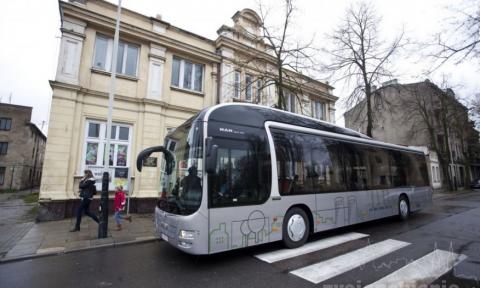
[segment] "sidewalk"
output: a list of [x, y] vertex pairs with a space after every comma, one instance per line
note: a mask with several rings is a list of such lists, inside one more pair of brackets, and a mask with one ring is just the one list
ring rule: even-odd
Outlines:
[[156, 240], [154, 229], [153, 216], [146, 214], [131, 214], [132, 218], [132, 222], [122, 221], [123, 230], [119, 231], [115, 231], [116, 226], [113, 217], [109, 218], [108, 238], [101, 239], [97, 239], [98, 225], [88, 217], [83, 216], [81, 228], [80, 232], [68, 232], [74, 225], [75, 218], [48, 222], [34, 223], [30, 229], [17, 244], [7, 252], [5, 256], [0, 262], [54, 254], [63, 253], [100, 247], [117, 246], [122, 245]]
[[456, 195], [464, 194], [474, 192], [480, 192], [480, 190], [464, 189], [462, 190], [454, 190], [438, 192], [434, 192], [433, 195], [433, 199], [437, 199], [444, 198]]
[[30, 197], [38, 194], [38, 189], [28, 189], [26, 190], [9, 193], [0, 193], [0, 258], [4, 257], [7, 252], [12, 249], [34, 225], [37, 210], [36, 197]]

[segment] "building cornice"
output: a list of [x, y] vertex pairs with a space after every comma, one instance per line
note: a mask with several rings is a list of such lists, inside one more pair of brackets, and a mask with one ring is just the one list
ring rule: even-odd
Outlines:
[[36, 124], [29, 122], [31, 123], [27, 123], [27, 125], [31, 127], [35, 132], [38, 135], [44, 140], [48, 139], [47, 138], [43, 133], [36, 125]]
[[217, 49], [222, 47], [223, 46], [228, 47], [226, 48], [232, 49], [240, 53], [248, 55], [255, 55], [263, 60], [265, 60], [272, 64], [276, 61], [275, 57], [263, 51], [253, 48], [233, 39], [221, 35], [216, 39], [215, 44]]
[[[155, 100], [146, 98], [136, 98], [124, 95], [115, 94], [114, 99], [122, 101], [141, 105], [148, 104], [158, 106], [169, 109], [190, 113], [197, 113], [201, 111], [201, 109], [196, 109], [188, 108], [183, 106], [173, 105], [168, 103], [164, 101]], [[109, 95], [105, 92], [84, 88], [80, 86], [61, 82], [50, 80], [50, 85], [52, 89], [58, 88], [65, 89], [89, 95], [91, 95], [103, 98], [108, 99]], [[60, 96], [53, 94], [52, 98], [67, 100], [79, 103], [85, 103], [79, 100]], [[101, 106], [106, 106], [104, 105], [98, 105]]]
[[[153, 43], [167, 48], [167, 49], [179, 51], [183, 53], [193, 55], [207, 61], [219, 63], [221, 61], [221, 57], [214, 52], [203, 49], [180, 41], [164, 35], [162, 35], [121, 21], [120, 25], [121, 35], [127, 35], [133, 38], [139, 38], [147, 42]], [[62, 15], [67, 15], [87, 22], [91, 24], [109, 29], [113, 33], [115, 26], [115, 19], [106, 16], [79, 6], [64, 2], [60, 2], [61, 4]], [[216, 49], [213, 42], [208, 44], [212, 45], [212, 50]]]
[[[267, 61], [271, 65], [276, 65], [276, 58], [273, 56], [265, 52], [248, 46], [240, 42], [230, 38], [220, 35], [216, 41], [216, 45], [217, 49], [224, 47], [234, 50], [239, 53], [249, 56], [253, 56], [257, 57], [261, 60]], [[312, 84], [321, 86], [328, 90], [332, 90], [335, 88], [327, 84], [309, 77], [287, 69], [285, 69], [288, 73], [292, 73], [296, 77], [303, 79]], [[330, 95], [332, 100], [335, 100], [339, 98], [328, 93], [325, 93], [326, 95]], [[235, 61], [235, 59], [231, 59], [229, 60]]]

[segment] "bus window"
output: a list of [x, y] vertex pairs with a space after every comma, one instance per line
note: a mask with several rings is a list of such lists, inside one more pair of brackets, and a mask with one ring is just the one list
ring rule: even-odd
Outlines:
[[280, 130], [275, 129], [271, 131], [274, 138], [276, 152], [278, 181], [280, 195], [294, 195], [315, 193], [315, 182], [319, 176], [312, 162], [312, 147], [315, 143], [305, 134], [290, 132], [287, 133]]
[[358, 190], [364, 190], [368, 189], [370, 174], [368, 154], [365, 150], [365, 146], [346, 142], [342, 143], [343, 159], [345, 167], [346, 181], [349, 190], [357, 191]]
[[404, 153], [404, 156], [406, 160], [407, 177], [407, 181], [409, 186], [428, 186], [428, 176], [426, 168], [425, 156], [420, 154]]
[[385, 189], [391, 187], [391, 174], [390, 169], [389, 156], [388, 151], [382, 148], [372, 147], [368, 147], [366, 150], [369, 155], [368, 155], [370, 163], [370, 169], [371, 181], [369, 189]]
[[343, 167], [341, 146], [339, 142], [335, 140], [320, 137], [312, 135], [308, 135], [316, 140], [314, 145], [312, 145], [312, 150], [313, 164], [318, 174], [317, 180], [315, 183], [315, 187], [318, 192], [327, 192], [346, 191], [344, 167]]
[[216, 172], [208, 174], [209, 188], [209, 197], [211, 207], [220, 207], [240, 205], [251, 205], [264, 203], [268, 198], [270, 194], [271, 171], [269, 151], [265, 143], [257, 138], [253, 138], [246, 140], [236, 140], [221, 138], [214, 138], [214, 144], [218, 145], [218, 151]]
[[277, 162], [278, 183], [280, 195], [291, 195], [306, 194], [324, 192], [345, 191], [345, 185], [343, 167], [340, 159], [341, 155], [337, 141], [324, 138], [319, 136], [290, 131], [285, 131], [278, 129], [272, 129], [272, 135], [274, 139]]
[[301, 135], [294, 133], [287, 134], [279, 131], [274, 132], [277, 166], [279, 191], [281, 195], [305, 194], [305, 189], [308, 182], [309, 182], [311, 188], [311, 181], [309, 181], [307, 179], [311, 165], [310, 160], [307, 155], [308, 147]]
[[171, 174], [164, 173], [165, 165], [165, 159], [162, 160], [161, 191], [162, 209], [170, 213], [175, 213], [181, 215], [189, 215], [197, 211], [201, 204], [202, 192], [202, 161], [203, 151], [202, 142], [203, 138], [201, 123], [187, 123], [178, 128], [166, 138], [166, 148], [174, 154], [175, 162], [175, 166]]
[[402, 152], [390, 150], [389, 152], [390, 156], [390, 162], [391, 178], [392, 185], [394, 188], [399, 187], [403, 187], [407, 186], [407, 177], [406, 172], [407, 174], [406, 160]]

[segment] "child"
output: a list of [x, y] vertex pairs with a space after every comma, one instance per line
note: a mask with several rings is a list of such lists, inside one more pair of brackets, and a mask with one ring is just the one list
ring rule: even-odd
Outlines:
[[116, 189], [114, 201], [114, 207], [115, 211], [114, 218], [117, 224], [117, 229], [115, 230], [119, 231], [122, 230], [121, 219], [125, 219], [131, 222], [131, 216], [124, 216], [120, 213], [124, 210], [125, 206], [126, 199], [125, 194], [123, 190], [123, 188], [120, 184], [120, 186], [116, 187]]

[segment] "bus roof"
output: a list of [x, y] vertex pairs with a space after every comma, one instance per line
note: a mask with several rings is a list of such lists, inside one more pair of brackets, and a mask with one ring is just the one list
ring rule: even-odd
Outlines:
[[425, 154], [422, 151], [404, 146], [378, 141], [372, 138], [348, 128], [342, 127], [328, 122], [302, 115], [297, 114], [290, 112], [260, 105], [245, 103], [225, 103], [206, 108], [188, 121], [215, 121], [260, 128], [264, 127], [265, 122], [269, 121], [274, 122], [298, 126], [348, 136], [352, 140], [357, 139], [362, 143], [379, 146]]
[[278, 109], [265, 106], [246, 103], [226, 103], [217, 105], [207, 108], [200, 113], [198, 118], [203, 117], [204, 121], [212, 120], [217, 121], [229, 122], [233, 124], [239, 124], [257, 127], [262, 127], [266, 121], [272, 121], [315, 129], [366, 139], [370, 139], [372, 138], [348, 128], [342, 127], [325, 121], [302, 115]]

